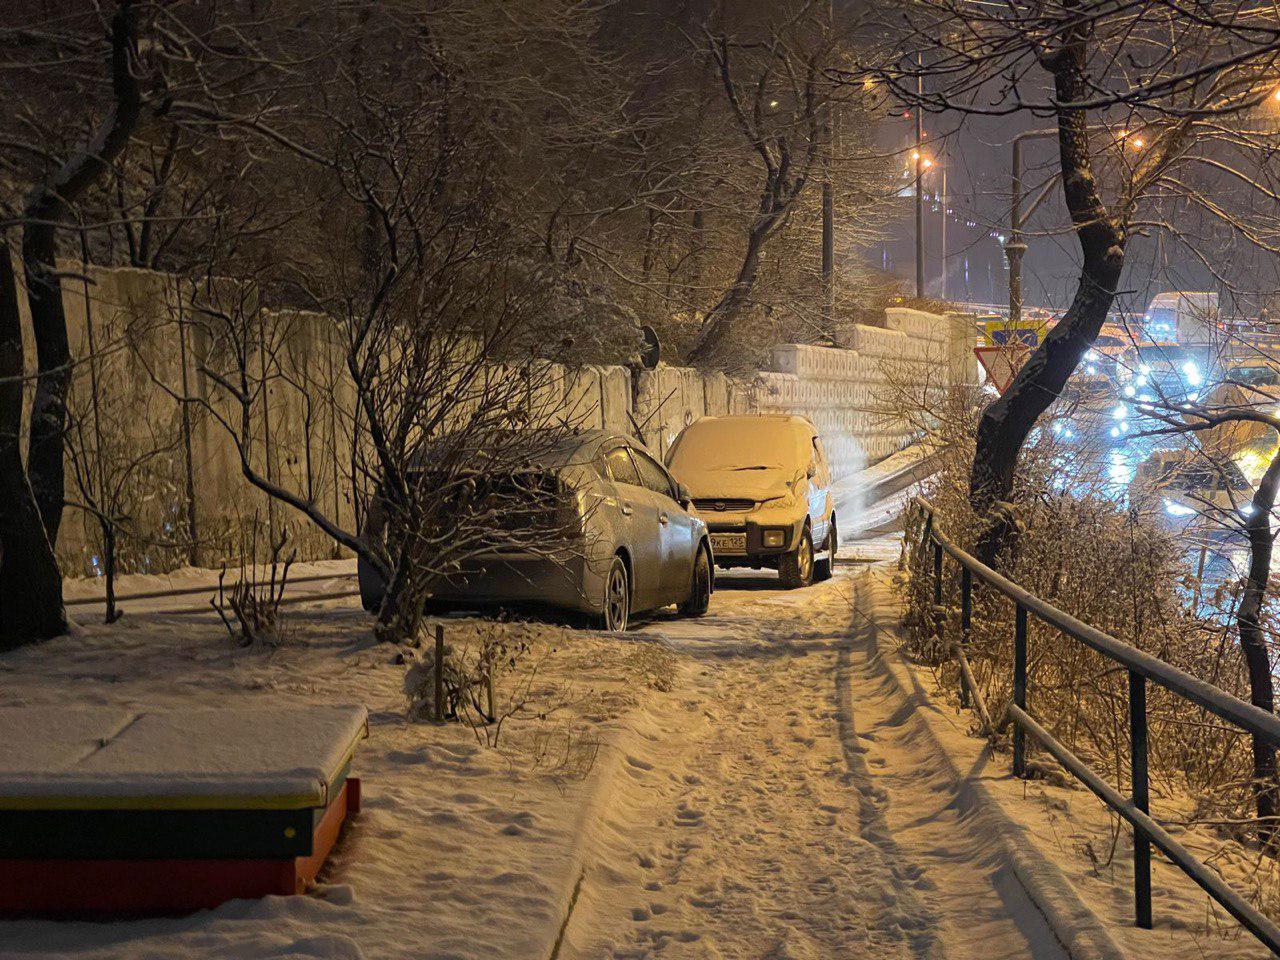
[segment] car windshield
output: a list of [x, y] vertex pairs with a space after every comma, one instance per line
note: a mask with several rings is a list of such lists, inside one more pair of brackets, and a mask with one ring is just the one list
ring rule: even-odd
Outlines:
[[696, 421], [685, 429], [670, 452], [668, 462], [671, 469], [678, 475], [683, 471], [756, 471], [802, 469], [806, 462], [807, 450], [802, 450], [800, 432], [793, 423], [783, 420], [742, 417]]
[[1243, 367], [1232, 370], [1228, 376], [1228, 381], [1247, 386], [1275, 385], [1280, 384], [1280, 372], [1272, 368], [1263, 366], [1261, 367]]
[[1167, 461], [1161, 465], [1158, 482], [1160, 486], [1183, 492], [1204, 491], [1243, 491], [1251, 488], [1244, 476], [1234, 464], [1225, 464], [1220, 468], [1205, 464], [1189, 465], [1172, 461]]

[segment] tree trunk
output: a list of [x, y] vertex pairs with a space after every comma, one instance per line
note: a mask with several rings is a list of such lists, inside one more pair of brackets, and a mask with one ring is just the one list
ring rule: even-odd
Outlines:
[[708, 312], [700, 338], [689, 353], [687, 359], [691, 363], [705, 362], [713, 357], [723, 348], [732, 330], [734, 323], [749, 299], [758, 274], [762, 248], [768, 233], [768, 228], [758, 224], [750, 233], [742, 265], [735, 280], [714, 307]]
[[71, 205], [108, 171], [111, 161], [122, 151], [138, 122], [141, 108], [140, 91], [132, 67], [135, 42], [132, 5], [122, 0], [112, 20], [111, 45], [111, 74], [115, 99], [110, 112], [84, 149], [70, 157], [47, 183], [36, 188], [28, 198], [24, 214], [23, 259], [38, 369], [31, 419], [27, 466], [28, 477], [49, 542], [56, 543], [65, 497], [64, 457], [67, 395], [71, 372], [71, 361], [61, 287], [56, 268], [56, 228], [66, 219]]
[[66, 632], [61, 576], [22, 462], [21, 428], [24, 384], [23, 349], [16, 280], [8, 243], [0, 236], [0, 649], [8, 649], [32, 640], [46, 639]]
[[[1262, 620], [1262, 614], [1271, 568], [1274, 540], [1271, 524], [1277, 486], [1280, 482], [1280, 454], [1269, 465], [1253, 498], [1253, 511], [1245, 524], [1250, 546], [1249, 568], [1236, 616], [1241, 649], [1248, 670], [1251, 704], [1274, 714], [1274, 683]], [[1258, 820], [1258, 839], [1266, 850], [1274, 851], [1277, 841], [1278, 788], [1276, 750], [1267, 740], [1255, 736], [1252, 740], [1254, 793]]]
[[[1123, 267], [1126, 234], [1101, 199], [1092, 166], [1087, 115], [1083, 110], [1063, 108], [1058, 111], [1058, 135], [1064, 195], [1084, 258], [1073, 304], [1016, 375], [1009, 389], [983, 411], [977, 431], [976, 451], [970, 479], [970, 505], [986, 521], [976, 549], [982, 562], [992, 564], [1012, 531], [1008, 517], [995, 508], [1012, 495], [1019, 457], [1025, 442], [1040, 415], [1059, 397], [1064, 386], [1098, 335], [1112, 305]], [[1084, 39], [1068, 44], [1052, 63], [1058, 102], [1069, 103], [1086, 99]]]

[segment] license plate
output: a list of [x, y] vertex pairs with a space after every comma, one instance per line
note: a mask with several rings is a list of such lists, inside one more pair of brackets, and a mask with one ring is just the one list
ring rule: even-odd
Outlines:
[[746, 552], [746, 533], [711, 533], [711, 542], [713, 551], [727, 554], [732, 553], [742, 554]]

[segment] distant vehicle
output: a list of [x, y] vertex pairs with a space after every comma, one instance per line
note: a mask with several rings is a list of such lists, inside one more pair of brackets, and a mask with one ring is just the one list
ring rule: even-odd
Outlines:
[[[441, 583], [429, 601], [432, 605], [475, 606], [545, 605], [589, 614], [601, 630], [624, 632], [633, 613], [676, 604], [684, 616], [700, 616], [707, 611], [714, 584], [712, 551], [706, 523], [692, 512], [690, 496], [637, 441], [601, 431], [565, 435], [545, 446], [546, 452], [517, 479], [520, 493], [536, 499], [554, 521], [558, 533], [548, 538], [549, 551], [502, 551], [480, 555]], [[387, 586], [376, 570], [362, 560], [358, 566], [360, 592], [365, 609], [375, 610], [381, 605]], [[387, 536], [385, 512], [375, 500], [370, 509], [366, 535]], [[477, 483], [510, 487], [510, 478], [493, 476], [477, 466]], [[419, 483], [432, 483], [432, 471], [426, 466], [413, 477]]]
[[1253, 388], [1272, 397], [1280, 396], [1280, 367], [1261, 359], [1244, 359], [1230, 363], [1224, 373], [1224, 382], [1248, 388]]
[[1205, 292], [1169, 292], [1156, 295], [1151, 301], [1141, 323], [1146, 340], [1154, 344], [1177, 344], [1183, 346], [1205, 346], [1218, 340], [1219, 307], [1217, 294]]
[[776, 568], [784, 586], [799, 587], [830, 577], [839, 540], [828, 461], [816, 428], [804, 417], [775, 415], [741, 415], [703, 418], [686, 427], [669, 450], [667, 460], [673, 474], [690, 490], [697, 512], [706, 519], [717, 564], [722, 567]]
[[1211, 459], [1196, 451], [1154, 451], [1138, 468], [1134, 480], [1136, 495], [1157, 504], [1165, 525], [1181, 531], [1191, 526], [1235, 526], [1252, 511], [1252, 487], [1236, 464], [1228, 460]]

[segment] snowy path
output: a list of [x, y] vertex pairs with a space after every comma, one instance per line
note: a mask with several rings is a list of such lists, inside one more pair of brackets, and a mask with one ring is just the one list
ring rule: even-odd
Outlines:
[[650, 733], [629, 757], [603, 832], [597, 867], [589, 868], [561, 956], [587, 958], [883, 958], [1056, 958], [1063, 955], [1042, 919], [952, 807], [954, 795], [929, 740], [919, 735], [911, 706], [888, 679], [867, 633], [858, 629], [855, 567], [844, 566], [835, 581], [791, 594], [777, 590], [771, 577], [726, 577], [710, 616], [699, 622], [659, 620], [638, 633], [668, 642], [688, 661], [688, 675], [665, 730]]

